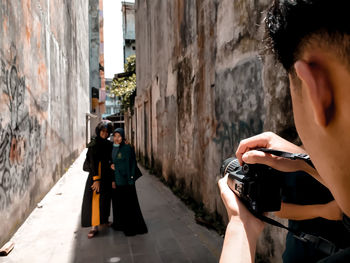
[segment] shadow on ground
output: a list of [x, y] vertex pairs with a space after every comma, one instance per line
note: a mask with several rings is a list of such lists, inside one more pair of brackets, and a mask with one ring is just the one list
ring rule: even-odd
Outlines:
[[144, 176], [137, 181], [137, 191], [142, 212], [149, 231], [147, 234], [130, 237], [126, 237], [123, 233], [107, 227], [101, 230], [97, 236], [92, 239], [88, 239], [87, 236], [89, 229], [78, 227], [74, 236], [75, 240], [75, 248], [73, 254], [72, 262], [76, 263], [97, 262], [109, 262], [136, 263], [140, 262], [145, 263], [150, 262], [154, 263], [189, 262], [218, 262], [221, 248], [223, 240], [217, 233], [195, 223], [194, 217], [194, 213], [187, 208], [178, 198], [155, 177], [149, 174], [142, 168]]

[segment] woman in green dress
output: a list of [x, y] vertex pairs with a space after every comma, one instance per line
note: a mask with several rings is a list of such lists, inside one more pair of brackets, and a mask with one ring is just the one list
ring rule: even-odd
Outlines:
[[112, 162], [113, 160], [112, 168], [114, 171], [114, 180], [112, 184], [112, 188], [113, 222], [112, 226], [114, 230], [118, 230], [123, 231], [126, 236], [130, 236], [138, 234], [143, 234], [148, 232], [147, 228], [140, 209], [135, 186], [135, 172], [137, 168], [136, 158], [134, 150], [130, 145], [125, 143], [125, 139], [124, 130], [121, 128], [117, 128], [113, 133], [113, 141], [114, 141], [112, 153]]

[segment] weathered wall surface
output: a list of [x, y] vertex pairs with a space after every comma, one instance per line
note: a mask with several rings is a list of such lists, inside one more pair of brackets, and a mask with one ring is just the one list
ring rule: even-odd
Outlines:
[[89, 61], [90, 65], [90, 87], [94, 87], [100, 90], [101, 86], [101, 82], [99, 70], [100, 54], [100, 19], [99, 0], [89, 0], [89, 35], [90, 47], [89, 51], [90, 51], [89, 55], [90, 59]]
[[[137, 152], [145, 164], [159, 172], [168, 181], [181, 186], [199, 202], [203, 202], [208, 211], [220, 213], [225, 219], [226, 215], [218, 190], [216, 182], [219, 177], [219, 168], [222, 161], [226, 158], [233, 155], [240, 140], [266, 130], [274, 131], [293, 140], [295, 136], [290, 102], [284, 73], [270, 56], [260, 56], [264, 48], [261, 42], [264, 27], [260, 26], [264, 13], [270, 2], [266, 0], [205, 0], [201, 1], [169, 0], [136, 0], [137, 97], [135, 104], [135, 140]], [[271, 262], [280, 262], [284, 244], [284, 233], [278, 230], [267, 228], [258, 248], [259, 255]]]
[[132, 55], [135, 55], [136, 51], [135, 50], [136, 46], [135, 41], [135, 16], [134, 3], [127, 2], [123, 2], [122, 4], [123, 22], [123, 27], [124, 49], [124, 65], [126, 62], [126, 58], [127, 58]]
[[85, 113], [89, 111], [89, 73], [88, 2], [84, 0], [70, 1], [32, 0], [15, 1], [5, 0], [0, 5], [0, 152], [0, 245], [5, 242], [49, 189], [59, 178], [84, 146], [85, 140]]

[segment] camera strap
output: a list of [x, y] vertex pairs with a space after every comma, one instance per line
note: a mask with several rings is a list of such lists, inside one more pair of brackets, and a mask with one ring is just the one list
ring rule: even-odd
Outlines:
[[[271, 225], [279, 227], [287, 230], [293, 234], [296, 238], [302, 241], [310, 244], [316, 249], [326, 254], [327, 255], [331, 255], [338, 252], [342, 250], [338, 248], [335, 244], [326, 239], [322, 238], [322, 237], [309, 234], [303, 232], [295, 231], [295, 230], [285, 226], [279, 222], [272, 219], [261, 214], [253, 214], [261, 220]], [[281, 157], [293, 160], [299, 159], [304, 161], [308, 164], [314, 168], [314, 166], [308, 154], [300, 153], [292, 153], [286, 152], [270, 149], [265, 148], [261, 148], [256, 150], [275, 155]]]
[[316, 249], [322, 252], [327, 255], [332, 255], [342, 250], [342, 249], [339, 248], [333, 243], [328, 240], [321, 237], [310, 234], [307, 234], [303, 232], [299, 232], [284, 225], [279, 222], [272, 219], [263, 215], [256, 214], [254, 213], [255, 216], [259, 219], [271, 225], [279, 227], [287, 230], [293, 234], [296, 238], [302, 241], [310, 244]]
[[258, 148], [260, 149], [256, 149], [256, 150], [271, 154], [281, 157], [286, 158], [291, 160], [295, 160], [299, 159], [304, 161], [308, 164], [313, 168], [315, 168], [309, 156], [309, 155], [302, 153], [292, 153], [276, 150], [264, 148]]

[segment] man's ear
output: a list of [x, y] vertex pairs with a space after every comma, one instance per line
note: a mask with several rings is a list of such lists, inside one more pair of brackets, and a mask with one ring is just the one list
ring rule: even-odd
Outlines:
[[331, 120], [333, 115], [333, 93], [330, 81], [329, 80], [327, 72], [319, 65], [315, 64], [310, 64], [302, 60], [298, 60], [294, 65], [296, 73], [299, 78], [302, 82], [302, 87], [305, 87], [310, 100], [313, 111], [314, 117], [317, 124], [323, 127], [327, 126]]

